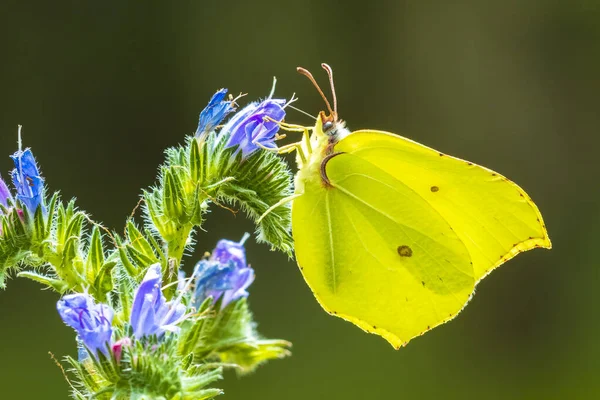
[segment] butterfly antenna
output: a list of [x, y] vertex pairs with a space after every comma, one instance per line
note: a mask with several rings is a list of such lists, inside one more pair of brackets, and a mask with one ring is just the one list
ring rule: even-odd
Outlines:
[[297, 71], [302, 74], [306, 76], [312, 83], [318, 91], [321, 96], [325, 102], [328, 109], [331, 115], [334, 115], [334, 111], [333, 111], [329, 102], [323, 92], [319, 86], [311, 73], [307, 70], [301, 67], [297, 67]]
[[338, 112], [337, 105], [337, 101], [335, 87], [333, 77], [333, 73], [332, 69], [328, 64], [324, 63], [320, 64], [324, 70], [325, 69], [328, 75], [333, 99], [334, 107], [334, 117], [337, 121]]

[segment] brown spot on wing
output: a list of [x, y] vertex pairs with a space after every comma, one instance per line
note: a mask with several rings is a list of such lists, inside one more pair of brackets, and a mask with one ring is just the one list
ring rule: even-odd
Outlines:
[[402, 245], [397, 248], [397, 250], [398, 254], [402, 257], [411, 257], [413, 253], [411, 248], [409, 246], [405, 245]]

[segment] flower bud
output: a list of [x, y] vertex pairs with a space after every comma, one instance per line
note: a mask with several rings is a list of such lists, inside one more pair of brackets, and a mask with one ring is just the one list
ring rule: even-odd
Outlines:
[[222, 100], [226, 97], [227, 89], [224, 88], [217, 91], [212, 97], [207, 105], [200, 114], [198, 127], [195, 136], [198, 137], [206, 133], [213, 131], [218, 124], [231, 112], [234, 111], [233, 102]]
[[122, 355], [123, 348], [127, 347], [131, 347], [132, 342], [130, 338], [129, 337], [125, 337], [115, 342], [112, 346], [112, 351], [114, 355], [117, 362], [118, 363], [120, 363]]
[[29, 148], [23, 151], [19, 150], [10, 157], [14, 160], [15, 168], [12, 172], [12, 180], [17, 192], [17, 198], [27, 209], [33, 215], [38, 207], [43, 203], [43, 192], [44, 188], [43, 179], [40, 175], [35, 159]]

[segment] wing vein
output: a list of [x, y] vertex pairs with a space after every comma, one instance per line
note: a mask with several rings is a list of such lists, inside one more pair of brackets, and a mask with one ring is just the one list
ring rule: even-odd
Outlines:
[[[495, 174], [499, 177], [504, 178], [508, 184], [512, 185], [519, 193], [528, 196], [524, 190], [518, 185], [509, 179], [486, 167], [476, 164], [471, 164], [474, 166], [484, 171]], [[392, 147], [382, 146], [367, 146], [357, 149], [351, 153], [355, 155], [366, 150], [375, 150], [380, 149], [397, 153], [401, 153], [403, 152]], [[536, 232], [539, 226], [530, 224], [514, 213], [509, 214], [525, 226]], [[409, 139], [403, 138], [413, 144], [417, 144], [427, 149], [430, 157], [434, 155], [437, 157], [437, 151], [417, 143]], [[432, 168], [422, 165], [418, 165], [418, 167], [431, 172], [434, 174], [439, 174], [439, 168]], [[446, 155], [447, 158], [457, 162], [466, 162], [466, 161], [457, 157]], [[491, 196], [489, 199], [502, 207], [502, 203], [494, 196]], [[370, 163], [374, 168], [382, 169], [367, 159], [360, 157], [363, 161]], [[504, 227], [519, 240], [522, 241], [519, 237], [515, 235], [505, 225], [501, 225]], [[536, 209], [535, 204], [529, 204], [529, 203], [533, 203], [530, 199], [528, 203], [530, 208]], [[418, 195], [422, 197], [419, 193], [415, 191]], [[461, 207], [457, 210], [463, 210]], [[408, 164], [415, 166], [415, 164]]]
[[337, 289], [336, 278], [335, 257], [334, 253], [333, 234], [333, 229], [331, 216], [329, 196], [328, 190], [325, 194], [325, 201], [326, 211], [328, 226], [330, 254], [331, 263], [332, 281], [332, 285], [333, 293], [335, 293]]
[[[403, 233], [407, 236], [408, 239], [414, 243], [421, 249], [422, 249], [427, 256], [436, 263], [443, 268], [445, 265], [441, 263], [438, 259], [434, 257], [423, 247], [408, 234], [404, 229], [402, 224], [394, 220], [391, 220], [397, 224], [398, 224]], [[464, 304], [449, 287], [446, 281], [442, 281], [442, 283], [460, 306]], [[373, 228], [375, 232], [380, 238], [384, 242], [386, 241], [379, 233], [379, 231], [368, 218], [365, 218], [368, 224]], [[351, 223], [361, 242], [366, 249], [366, 247], [352, 220], [349, 217], [348, 219]], [[435, 302], [432, 298], [432, 305], [437, 317], [439, 317], [439, 313], [435, 304]], [[430, 282], [434, 282], [432, 276], [427, 269], [422, 270], [427, 274]], [[450, 263], [452, 267], [461, 273], [466, 275], [463, 271], [457, 268], [454, 264]], [[356, 211], [362, 214], [355, 206], [354, 208]], [[376, 257], [374, 257], [379, 263], [383, 265]], [[376, 211], [377, 211], [374, 207], [370, 207]], [[372, 252], [367, 250], [370, 254]], [[347, 213], [344, 214], [348, 217]]]
[[[352, 220], [344, 210], [344, 213], [351, 224], [359, 239], [369, 254], [372, 254], [366, 247]], [[429, 299], [436, 317], [436, 319], [440, 319], [440, 314], [437, 308], [433, 297], [425, 297]], [[400, 228], [409, 239], [410, 240], [416, 243], [404, 230], [400, 224]], [[375, 228], [371, 222], [367, 217], [367, 222], [371, 227]], [[379, 261], [378, 257], [373, 256], [377, 262], [383, 265], [383, 263]], [[376, 229], [375, 231], [380, 237], [383, 241], [383, 239]], [[430, 281], [432, 277], [428, 274]], [[455, 299], [458, 300], [454, 294]], [[358, 209], [357, 212], [361, 212]]]
[[[346, 195], [359, 202], [387, 218], [391, 221], [399, 225], [405, 235], [429, 255], [421, 245], [417, 242], [412, 239], [405, 231], [404, 227], [408, 227], [408, 228], [413, 229], [418, 232], [423, 236], [430, 237], [424, 233], [411, 227], [407, 226], [381, 210], [369, 203], [353, 194], [353, 193], [341, 186], [334, 186]], [[450, 252], [456, 254], [453, 250], [441, 243], [432, 238], [430, 239], [440, 246], [445, 248]], [[454, 268], [460, 272], [465, 275], [470, 276], [460, 269], [451, 263]], [[377, 180], [374, 179], [374, 181], [381, 183]], [[389, 187], [395, 190], [393, 187], [387, 186]], [[433, 259], [436, 258], [429, 256]]]

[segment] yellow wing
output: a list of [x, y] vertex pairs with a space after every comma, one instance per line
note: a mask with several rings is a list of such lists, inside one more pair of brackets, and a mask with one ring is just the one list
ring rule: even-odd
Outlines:
[[431, 205], [452, 227], [471, 254], [476, 281], [480, 280], [495, 268], [521, 252], [537, 247], [551, 248], [551, 244], [540, 212], [527, 193], [517, 185], [503, 176], [489, 169], [464, 160], [449, 156], [410, 140], [393, 134], [381, 131], [362, 130], [354, 132], [336, 145], [335, 151], [353, 154], [390, 174], [407, 185]]
[[385, 132], [359, 131], [351, 134], [335, 145], [334, 152], [344, 153], [329, 159], [322, 168], [330, 184], [325, 185], [319, 173], [304, 178], [303, 194], [293, 202], [293, 232], [298, 263], [307, 282], [322, 306], [329, 312], [352, 322], [367, 331], [381, 335], [397, 348], [416, 336], [454, 317], [466, 304], [477, 282], [491, 270], [516, 254], [534, 247], [551, 247], [538, 209], [522, 189], [502, 176], [482, 167], [445, 155], [406, 139]]

